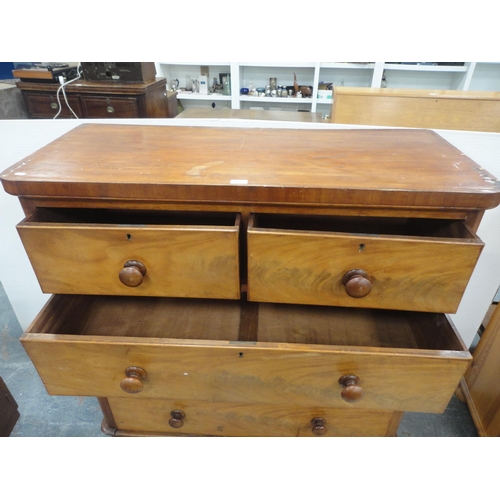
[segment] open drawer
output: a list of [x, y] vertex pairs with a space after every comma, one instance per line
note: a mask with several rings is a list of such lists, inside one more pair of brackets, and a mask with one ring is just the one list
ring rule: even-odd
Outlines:
[[54, 209], [40, 208], [16, 226], [43, 291], [47, 293], [82, 294], [167, 296], [236, 299], [240, 297], [238, 248], [240, 221], [240, 214], [80, 209]]
[[484, 244], [459, 220], [337, 217], [310, 217], [255, 214], [250, 219], [248, 230], [248, 298], [254, 301], [343, 306], [452, 313], [456, 311]]
[[278, 404], [381, 410], [443, 412], [472, 358], [447, 318], [443, 314], [277, 304], [260, 304], [243, 301], [138, 297], [58, 295], [52, 297], [21, 339], [50, 394], [107, 397], [186, 399], [207, 401]]

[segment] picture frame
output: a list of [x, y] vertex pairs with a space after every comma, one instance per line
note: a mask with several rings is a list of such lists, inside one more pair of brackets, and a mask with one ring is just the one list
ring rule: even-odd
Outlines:
[[230, 73], [219, 73], [220, 84], [224, 85], [223, 84], [230, 78]]

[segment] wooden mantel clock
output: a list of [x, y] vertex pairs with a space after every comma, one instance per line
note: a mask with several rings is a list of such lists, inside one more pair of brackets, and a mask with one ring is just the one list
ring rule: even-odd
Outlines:
[[446, 314], [455, 312], [484, 245], [476, 235], [483, 212], [500, 204], [500, 184], [478, 165], [431, 130], [299, 130], [83, 124], [6, 170], [0, 178], [6, 191], [20, 199], [26, 218], [16, 226], [43, 291], [53, 295], [21, 339], [50, 395], [97, 396], [103, 411], [102, 431], [115, 435], [295, 436], [395, 436], [403, 412], [443, 412], [472, 358]]

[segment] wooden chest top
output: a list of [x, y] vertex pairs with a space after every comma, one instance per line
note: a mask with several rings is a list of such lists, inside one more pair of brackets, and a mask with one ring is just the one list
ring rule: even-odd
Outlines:
[[500, 182], [477, 164], [434, 132], [429, 130], [387, 129], [378, 130], [278, 129], [91, 124], [83, 124], [6, 170], [0, 177], [7, 193], [19, 196], [54, 197], [75, 197], [89, 199], [159, 200], [210, 202], [311, 204], [339, 206], [476, 209], [492, 208], [500, 204]]

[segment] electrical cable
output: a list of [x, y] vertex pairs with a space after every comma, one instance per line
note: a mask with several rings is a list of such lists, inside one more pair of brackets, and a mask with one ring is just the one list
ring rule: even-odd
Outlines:
[[56, 96], [59, 107], [57, 114], [52, 119], [56, 119], [62, 111], [62, 107], [59, 95], [62, 90], [63, 96], [67, 106], [76, 119], [80, 119], [73, 110], [69, 104], [65, 91], [65, 86], [81, 78], [80, 68], [80, 64], [78, 64], [77, 69], [77, 76], [73, 79], [66, 82], [62, 81], [63, 77], [61, 76], [59, 77], [60, 81], [60, 85], [57, 91]]

